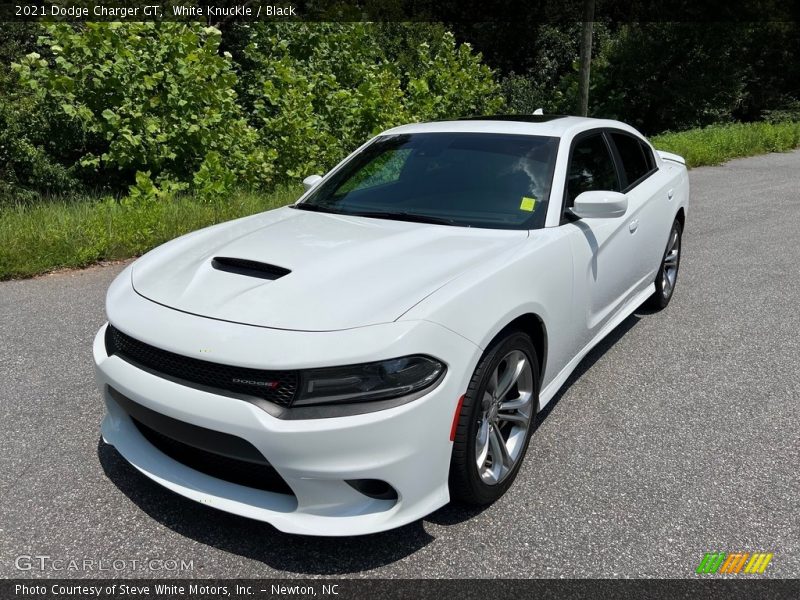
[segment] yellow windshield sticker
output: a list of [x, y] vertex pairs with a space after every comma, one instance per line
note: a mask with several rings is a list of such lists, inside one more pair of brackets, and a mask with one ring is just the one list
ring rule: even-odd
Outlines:
[[523, 197], [520, 206], [520, 210], [531, 212], [534, 210], [536, 201], [535, 198], [529, 197]]

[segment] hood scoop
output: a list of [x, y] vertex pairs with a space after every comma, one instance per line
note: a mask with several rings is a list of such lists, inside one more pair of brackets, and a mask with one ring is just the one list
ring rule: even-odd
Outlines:
[[214, 257], [211, 262], [212, 267], [217, 270], [223, 271], [240, 275], [270, 280], [276, 280], [292, 272], [288, 269], [270, 264], [246, 259], [227, 257]]

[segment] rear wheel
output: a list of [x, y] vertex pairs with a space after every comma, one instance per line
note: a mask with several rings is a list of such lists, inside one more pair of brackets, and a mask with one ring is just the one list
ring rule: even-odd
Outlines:
[[656, 292], [645, 302], [648, 307], [657, 310], [661, 310], [669, 304], [676, 286], [680, 262], [682, 231], [681, 223], [676, 219], [672, 226], [665, 251], [655, 281]]
[[484, 355], [478, 365], [465, 395], [455, 435], [450, 474], [450, 492], [453, 499], [476, 505], [488, 504], [501, 497], [514, 481], [527, 450], [532, 424], [538, 405], [538, 390], [539, 376], [536, 352], [529, 337], [522, 332], [512, 331], [493, 344]]

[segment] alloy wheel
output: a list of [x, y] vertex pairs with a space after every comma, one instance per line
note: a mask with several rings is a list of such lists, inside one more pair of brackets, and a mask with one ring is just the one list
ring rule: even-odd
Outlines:
[[526, 442], [533, 412], [534, 380], [530, 360], [526, 354], [519, 350], [513, 350], [504, 356], [492, 373], [485, 387], [475, 443], [476, 447], [476, 467], [483, 482], [490, 485], [496, 485], [505, 479], [521, 456]]
[[678, 231], [673, 228], [671, 232], [667, 249], [663, 260], [662, 271], [662, 293], [665, 298], [669, 298], [674, 290], [677, 277], [680, 249], [680, 237]]

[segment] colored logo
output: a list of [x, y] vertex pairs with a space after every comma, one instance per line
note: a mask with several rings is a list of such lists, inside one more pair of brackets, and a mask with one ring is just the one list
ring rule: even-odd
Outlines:
[[696, 574], [736, 574], [743, 573], [750, 574], [763, 573], [773, 557], [773, 553], [731, 553], [717, 552], [715, 553], [706, 553], [696, 570]]

